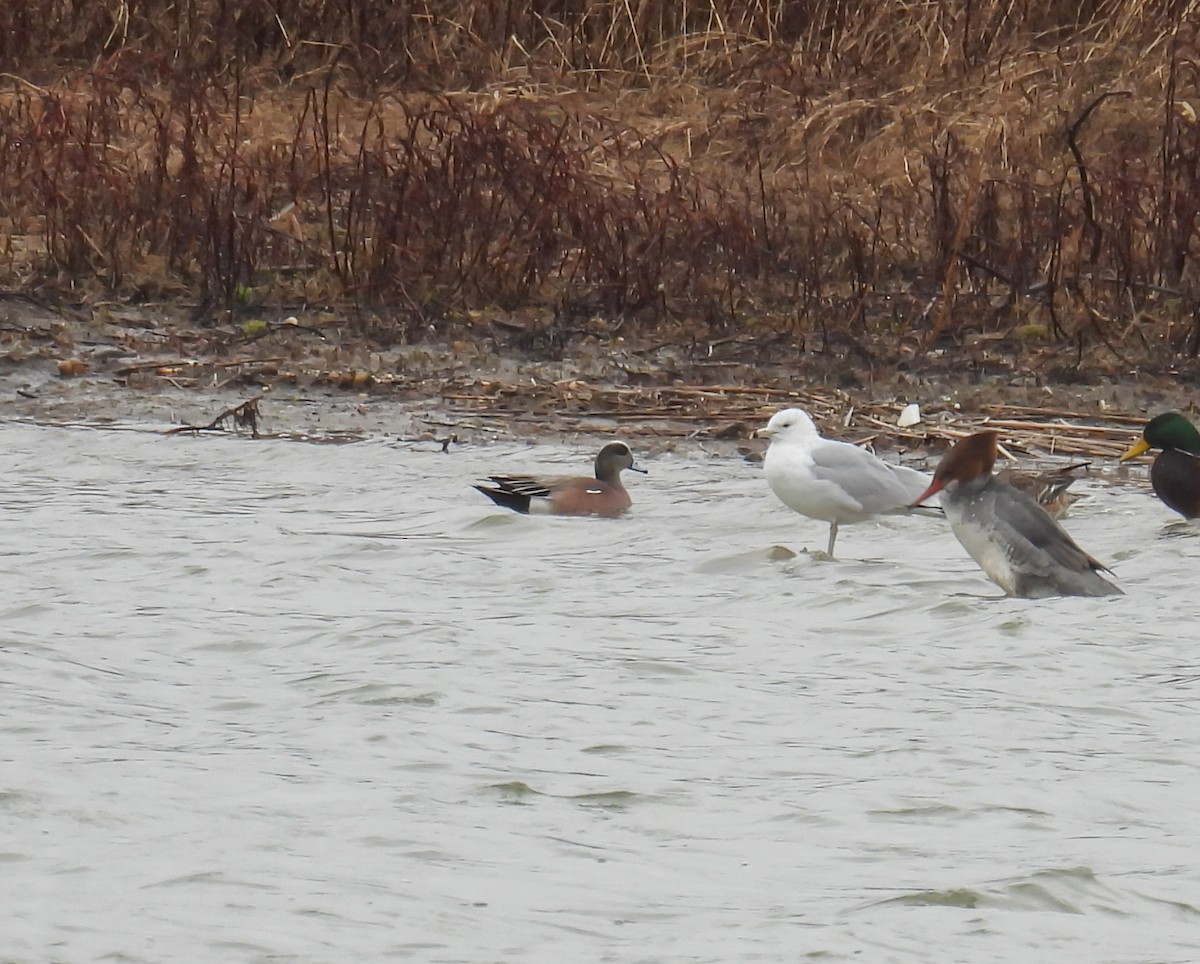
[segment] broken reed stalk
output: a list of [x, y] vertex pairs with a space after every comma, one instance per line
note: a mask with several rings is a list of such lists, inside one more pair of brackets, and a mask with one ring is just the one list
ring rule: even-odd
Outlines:
[[[1122, 414], [1082, 414], [1055, 408], [1013, 407], [1021, 417], [997, 418], [990, 412], [1009, 413], [1005, 406], [984, 406], [979, 414], [932, 406], [919, 426], [902, 430], [896, 424], [901, 405], [876, 403], [853, 405], [845, 392], [808, 390], [801, 392], [729, 386], [670, 386], [610, 389], [590, 385], [505, 383], [487, 383], [478, 392], [446, 391], [440, 396], [457, 414], [479, 418], [545, 422], [547, 414], [530, 403], [543, 396], [559, 427], [599, 418], [620, 422], [623, 434], [663, 437], [697, 436], [696, 424], [707, 426], [698, 433], [705, 437], [727, 437], [731, 421], [745, 424], [745, 435], [778, 408], [801, 401], [824, 421], [828, 435], [862, 443], [860, 425], [873, 426], [872, 438], [924, 446], [939, 440], [956, 440], [987, 427], [1002, 431], [1007, 444], [1024, 451], [1101, 458], [1112, 458], [1124, 451], [1140, 432], [1144, 419]], [[505, 403], [518, 398], [523, 400], [521, 407]], [[690, 426], [686, 429], [672, 429], [672, 423]]]

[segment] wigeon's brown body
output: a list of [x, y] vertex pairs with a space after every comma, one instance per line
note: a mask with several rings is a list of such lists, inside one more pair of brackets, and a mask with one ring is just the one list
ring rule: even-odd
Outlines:
[[941, 505], [958, 540], [989, 577], [1009, 595], [1033, 598], [1068, 595], [1093, 596], [1121, 594], [1121, 590], [1099, 574], [1109, 570], [1079, 547], [1064, 529], [1030, 496], [992, 475], [997, 453], [997, 432], [986, 430], [959, 441], [942, 460], [934, 474], [933, 482], [914, 504], [919, 504], [935, 493], [942, 493]]
[[580, 477], [560, 479], [542, 479], [528, 475], [497, 475], [488, 477], [491, 486], [475, 485], [476, 489], [489, 497], [496, 504], [521, 513], [539, 512], [559, 515], [617, 517], [630, 508], [632, 501], [620, 478], [621, 472], [625, 469], [645, 473], [635, 462], [631, 450], [624, 442], [606, 444], [596, 457], [594, 478]]

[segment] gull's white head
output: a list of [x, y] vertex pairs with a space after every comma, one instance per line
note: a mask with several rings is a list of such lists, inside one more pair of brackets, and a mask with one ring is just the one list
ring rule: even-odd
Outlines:
[[772, 443], [788, 441], [811, 442], [821, 438], [809, 414], [800, 408], [787, 408], [777, 412], [771, 417], [766, 426], [756, 432], [757, 436], [770, 439]]

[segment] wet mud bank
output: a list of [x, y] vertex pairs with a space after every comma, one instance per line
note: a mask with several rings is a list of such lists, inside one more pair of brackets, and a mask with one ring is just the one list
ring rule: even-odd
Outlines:
[[[1031, 457], [1116, 457], [1150, 414], [1189, 405], [1195, 375], [1170, 366], [1101, 371], [1072, 368], [1060, 357], [995, 346], [986, 353], [966, 347], [915, 360], [877, 352], [871, 357], [805, 350], [795, 339], [730, 338], [684, 344], [647, 337], [580, 337], [566, 344], [528, 346], [495, 325], [463, 329], [452, 339], [398, 345], [370, 325], [332, 312], [307, 312], [272, 320], [255, 318], [218, 325], [198, 325], [179, 307], [108, 307], [81, 312], [9, 296], [0, 306], [0, 393], [8, 418], [92, 425], [132, 424], [166, 431], [179, 426], [332, 441], [388, 436], [453, 445], [523, 437], [623, 436], [650, 452], [693, 446], [752, 455], [762, 447], [749, 436], [776, 409], [794, 404], [810, 410], [826, 435], [926, 457], [938, 456], [951, 441], [985, 422], [1001, 429], [1011, 451]], [[256, 399], [253, 426], [216, 416]], [[899, 413], [912, 402], [920, 406], [920, 422], [899, 426]]]

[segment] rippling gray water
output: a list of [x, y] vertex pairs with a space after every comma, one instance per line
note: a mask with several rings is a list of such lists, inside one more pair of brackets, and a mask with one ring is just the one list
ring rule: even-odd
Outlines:
[[1066, 524], [1085, 548], [1114, 567], [1126, 597], [1031, 602], [999, 598], [940, 520], [902, 519], [842, 529], [838, 562], [772, 558], [771, 546], [823, 548], [827, 528], [778, 506], [753, 465], [703, 455], [639, 458], [652, 474], [630, 480], [635, 510], [621, 521], [527, 518], [502, 513], [467, 486], [487, 470], [587, 466], [595, 445], [465, 447], [448, 455], [378, 441], [342, 446], [2, 425], [3, 593], [0, 597], [3, 961], [782, 961], [786, 960], [1163, 962], [1200, 960], [1195, 592], [1200, 541], [1141, 489], [1091, 485]]

